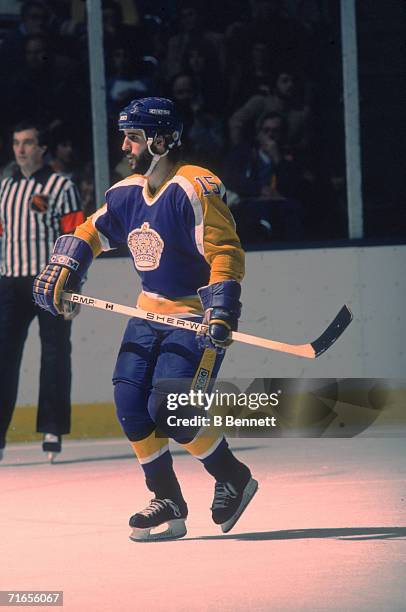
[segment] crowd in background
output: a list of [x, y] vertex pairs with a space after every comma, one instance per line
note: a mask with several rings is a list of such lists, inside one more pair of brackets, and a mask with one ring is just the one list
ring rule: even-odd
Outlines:
[[[111, 182], [132, 173], [120, 150], [120, 137], [116, 125], [118, 112], [132, 99], [149, 95], [174, 98], [184, 122], [183, 144], [185, 160], [207, 167], [222, 178], [228, 190], [228, 203], [235, 217], [243, 242], [322, 240], [346, 237], [345, 173], [342, 114], [340, 47], [337, 16], [331, 13], [333, 3], [291, 0], [242, 0], [202, 1], [103, 0], [102, 8]], [[0, 172], [3, 177], [14, 171], [9, 137], [12, 126], [23, 119], [34, 118], [47, 125], [50, 138], [48, 160], [54, 169], [74, 179], [79, 188], [87, 215], [95, 210], [93, 182], [90, 93], [85, 3], [81, 0], [36, 1], [22, 2], [19, 19], [2, 24], [0, 55], [0, 75], [2, 86], [0, 101]]]

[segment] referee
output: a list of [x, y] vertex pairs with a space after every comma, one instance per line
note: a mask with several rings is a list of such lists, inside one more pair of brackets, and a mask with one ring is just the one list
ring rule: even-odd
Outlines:
[[0, 184], [0, 241], [1, 245], [0, 276], [0, 460], [3, 455], [7, 433], [17, 398], [19, 373], [23, 350], [30, 324], [34, 318], [38, 317], [41, 346], [40, 384], [37, 420], [37, 431], [43, 433], [43, 449], [51, 460], [61, 449], [61, 436], [70, 432], [71, 346], [70, 342], [71, 322], [75, 312], [67, 312], [65, 316], [55, 317], [35, 305], [32, 299], [32, 287], [34, 278], [46, 265], [52, 252], [54, 244], [59, 235], [72, 232], [84, 219], [78, 192], [71, 180], [53, 171], [44, 161], [44, 155], [47, 149], [44, 129], [33, 122], [25, 122], [15, 127], [13, 134], [13, 149], [18, 168], [14, 176], [2, 180]]

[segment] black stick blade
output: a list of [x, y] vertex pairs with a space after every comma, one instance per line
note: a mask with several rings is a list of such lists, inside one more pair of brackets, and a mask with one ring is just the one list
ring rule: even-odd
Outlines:
[[321, 336], [311, 343], [311, 345], [315, 352], [315, 357], [317, 357], [326, 351], [342, 334], [351, 322], [353, 318], [352, 312], [347, 305], [344, 305], [335, 318], [325, 331], [321, 335]]

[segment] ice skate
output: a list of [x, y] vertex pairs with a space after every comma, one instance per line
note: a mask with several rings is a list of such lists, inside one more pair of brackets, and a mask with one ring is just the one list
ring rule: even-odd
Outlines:
[[61, 436], [49, 433], [45, 433], [42, 446], [43, 451], [47, 454], [47, 458], [50, 463], [54, 463], [56, 457], [61, 451], [61, 447], [62, 443], [61, 440]]
[[220, 524], [222, 529], [223, 533], [229, 532], [236, 523], [257, 491], [258, 487], [258, 482], [250, 477], [247, 483], [239, 488], [229, 482], [222, 483], [217, 481], [215, 484], [215, 492], [212, 507], [211, 506], [213, 520], [216, 524]]
[[156, 499], [155, 497], [145, 509], [137, 513], [130, 518], [129, 525], [134, 529], [130, 535], [130, 540], [142, 542], [177, 539], [184, 536], [187, 532], [185, 521], [188, 512], [186, 504], [179, 506], [170, 499]]

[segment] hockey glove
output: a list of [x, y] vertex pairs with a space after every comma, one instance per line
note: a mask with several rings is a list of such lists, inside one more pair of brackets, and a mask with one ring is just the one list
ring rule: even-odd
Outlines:
[[230, 280], [216, 283], [200, 288], [198, 292], [201, 301], [205, 312], [203, 323], [208, 325], [208, 330], [207, 334], [197, 334], [197, 342], [201, 348], [213, 348], [219, 352], [224, 351], [224, 349], [232, 343], [231, 332], [237, 330], [238, 322], [241, 311], [241, 304], [239, 300], [241, 292], [240, 283]]
[[36, 304], [56, 316], [60, 314], [64, 315], [67, 320], [75, 317], [74, 311], [66, 310], [61, 300], [61, 293], [66, 290], [76, 291], [80, 289], [87, 271], [93, 259], [93, 253], [89, 244], [81, 238], [71, 235], [64, 235], [59, 237], [55, 244], [54, 250], [49, 263], [39, 275], [35, 278], [33, 288], [33, 297]]

